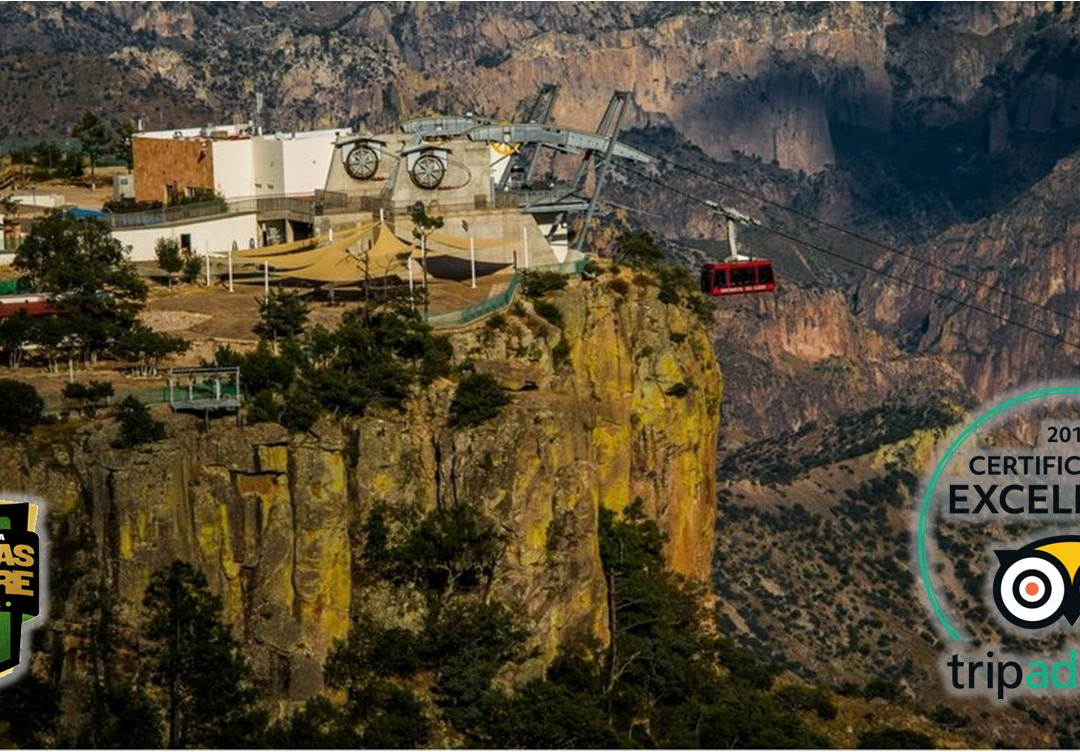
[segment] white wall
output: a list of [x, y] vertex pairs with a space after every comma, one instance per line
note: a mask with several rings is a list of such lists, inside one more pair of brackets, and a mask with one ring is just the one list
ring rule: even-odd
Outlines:
[[248, 197], [253, 195], [254, 169], [251, 139], [238, 139], [236, 140], [214, 140], [213, 145], [213, 162], [215, 189], [227, 199]]
[[253, 138], [250, 142], [252, 148], [254, 169], [252, 195], [279, 195], [285, 192], [282, 165], [282, 155], [280, 142], [272, 138]]
[[23, 206], [30, 206], [42, 208], [55, 208], [65, 205], [65, 196], [61, 194], [37, 193], [17, 193], [10, 196], [12, 201]]
[[204, 220], [181, 224], [161, 225], [147, 227], [118, 229], [113, 231], [113, 235], [125, 246], [131, 246], [131, 260], [136, 261], [156, 261], [154, 248], [158, 239], [164, 237], [180, 240], [180, 235], [186, 233], [191, 234], [191, 248], [201, 255], [208, 249], [211, 253], [230, 250], [234, 241], [240, 249], [248, 248], [250, 239], [259, 237], [255, 214], [228, 215], [218, 219]]
[[284, 168], [284, 194], [309, 194], [318, 189], [323, 189], [326, 183], [331, 160], [334, 154], [335, 131], [327, 131], [291, 139], [286, 138], [281, 140], [281, 157]]

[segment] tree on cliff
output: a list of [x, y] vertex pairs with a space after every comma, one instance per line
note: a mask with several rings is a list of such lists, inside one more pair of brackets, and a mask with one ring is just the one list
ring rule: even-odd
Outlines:
[[108, 224], [95, 220], [81, 220], [61, 214], [52, 214], [36, 222], [17, 252], [13, 266], [28, 276], [34, 288], [56, 295], [57, 307], [66, 315], [56, 320], [62, 328], [63, 339], [69, 338], [78, 344], [86, 361], [92, 361], [122, 333], [132, 326], [146, 296], [146, 287], [128, 258], [124, 246], [112, 236]]
[[484, 700], [478, 723], [466, 730], [472, 746], [565, 748], [570, 747], [705, 748], [750, 747], [814, 747], [826, 744], [771, 692], [775, 669], [709, 631], [702, 590], [665, 569], [664, 536], [654, 521], [646, 517], [640, 500], [628, 505], [620, 518], [606, 508], [600, 508], [600, 555], [608, 587], [610, 643], [605, 647], [587, 643], [565, 647], [543, 679], [535, 680], [508, 696], [494, 689]]
[[168, 285], [171, 289], [174, 275], [180, 273], [184, 267], [184, 259], [181, 253], [179, 242], [172, 238], [158, 238], [155, 244], [155, 254], [158, 265], [166, 274]]
[[91, 111], [86, 111], [82, 117], [72, 128], [72, 136], [80, 141], [82, 153], [86, 154], [89, 159], [91, 171], [93, 177], [97, 159], [108, 151], [113, 142], [113, 136], [107, 123], [103, 121]]
[[149, 677], [163, 706], [169, 747], [218, 747], [233, 748], [258, 744], [267, 720], [263, 712], [252, 710], [256, 692], [246, 684], [249, 669], [229, 628], [221, 619], [221, 600], [209, 592], [205, 576], [185, 562], [175, 561], [172, 565], [153, 574], [142, 603], [147, 615], [141, 634], [147, 642]]
[[279, 337], [285, 338], [301, 336], [306, 325], [310, 306], [295, 292], [285, 292], [275, 291], [259, 302], [260, 321], [255, 330], [262, 337], [269, 337], [272, 343], [276, 343]]

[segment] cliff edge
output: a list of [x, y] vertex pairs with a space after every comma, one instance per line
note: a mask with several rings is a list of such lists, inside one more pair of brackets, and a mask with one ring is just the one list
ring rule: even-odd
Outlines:
[[25, 442], [0, 446], [0, 467], [7, 491], [36, 494], [46, 502], [51, 539], [49, 620], [34, 657], [72, 689], [86, 678], [87, 616], [106, 593], [114, 608], [129, 661], [120, 671], [137, 671], [142, 595], [152, 573], [179, 557], [204, 571], [255, 671], [255, 680], [280, 701], [299, 701], [323, 690], [322, 665], [334, 641], [346, 637], [352, 618], [365, 613], [385, 622], [406, 623], [417, 614], [414, 603], [373, 583], [364, 570], [365, 527], [375, 506], [423, 513], [443, 504], [468, 503], [478, 507], [505, 535], [489, 594], [515, 611], [536, 650], [538, 671], [568, 639], [587, 634], [607, 640], [607, 592], [598, 551], [598, 509], [603, 506], [618, 512], [637, 497], [668, 537], [666, 556], [672, 570], [707, 583], [712, 562], [715, 513], [715, 450], [723, 383], [706, 328], [687, 308], [659, 301], [656, 287], [626, 275], [617, 282], [607, 274], [544, 297], [561, 312], [556, 325], [536, 314], [529, 300], [452, 335], [456, 362], [493, 375], [512, 397], [497, 417], [474, 426], [451, 428], [448, 416], [456, 379], [441, 379], [407, 401], [405, 409], [340, 420], [324, 417], [308, 432], [291, 434], [274, 423], [238, 428], [221, 420], [203, 431], [189, 417], [169, 416], [169, 438], [134, 450], [111, 449], [112, 421], [64, 422], [41, 428]]

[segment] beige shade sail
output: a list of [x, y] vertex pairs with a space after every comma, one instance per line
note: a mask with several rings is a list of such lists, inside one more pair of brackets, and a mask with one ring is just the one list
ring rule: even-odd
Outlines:
[[318, 262], [328, 256], [335, 258], [346, 251], [348, 247], [354, 244], [363, 236], [364, 232], [360, 230], [341, 235], [338, 239], [331, 243], [298, 253], [286, 254], [258, 259], [262, 263], [268, 263], [272, 268], [285, 269], [302, 268]]
[[[277, 277], [329, 283], [346, 284], [358, 282], [368, 276], [377, 277], [405, 271], [415, 247], [396, 236], [387, 222], [381, 221], [352, 232], [333, 243], [300, 253], [285, 255], [279, 261], [273, 258], [263, 259], [274, 269], [273, 274]], [[376, 238], [370, 249], [352, 254], [346, 250], [374, 227], [378, 230]]]
[[381, 221], [376, 239], [372, 246], [363, 253], [360, 259], [361, 269], [366, 260], [369, 276], [376, 277], [386, 276], [407, 270], [408, 259], [414, 254], [416, 250], [414, 245], [397, 237], [394, 233], [390, 224]]
[[[432, 242], [461, 250], [470, 250], [471, 245], [469, 237], [463, 237], [434, 232], [427, 236], [428, 243]], [[478, 238], [471, 241], [475, 250], [484, 250], [504, 246], [516, 242], [516, 238], [502, 237], [504, 238]]]
[[[316, 237], [293, 242], [237, 252], [234, 257], [238, 260], [254, 260], [261, 264], [265, 262], [273, 265], [275, 260], [284, 261], [288, 258], [290, 264], [294, 257], [301, 255], [293, 252], [305, 249], [322, 240], [328, 240], [316, 235]], [[360, 235], [378, 226], [380, 222], [373, 222], [357, 227], [350, 227], [339, 232], [339, 239]], [[329, 243], [311, 248], [309, 252], [313, 252], [333, 246], [338, 242]], [[313, 262], [314, 258], [297, 265], [302, 266]]]
[[345, 236], [331, 244], [320, 246], [313, 249], [296, 253], [273, 257], [262, 260], [272, 268], [285, 270], [302, 268], [316, 263], [329, 255], [336, 258], [350, 246], [359, 240], [360, 234]]
[[[348, 247], [355, 243], [373, 227], [369, 225], [352, 232], [331, 244], [309, 251], [293, 255], [295, 260], [287, 257], [280, 263], [270, 260], [270, 265], [283, 271], [277, 273], [277, 276], [313, 281], [346, 284], [365, 279], [364, 261], [362, 254], [353, 255], [348, 252]], [[390, 233], [385, 223], [374, 223], [380, 230], [379, 238], [383, 243], [382, 248], [388, 251], [398, 250], [399, 245], [407, 251], [408, 247]]]
[[380, 224], [376, 240], [372, 246], [367, 252], [372, 255], [378, 256], [391, 255], [396, 255], [411, 250], [413, 246], [409, 243], [402, 240], [395, 235], [388, 224], [384, 222]]
[[303, 268], [274, 273], [278, 276], [311, 281], [344, 284], [356, 282], [364, 279], [365, 273], [360, 260], [356, 257], [345, 252], [332, 255], [327, 254], [320, 261]]
[[260, 259], [265, 256], [270, 256], [287, 253], [304, 249], [316, 244], [321, 239], [317, 236], [287, 243], [278, 244], [251, 249], [240, 250], [235, 253], [234, 257], [239, 260], [252, 259]]

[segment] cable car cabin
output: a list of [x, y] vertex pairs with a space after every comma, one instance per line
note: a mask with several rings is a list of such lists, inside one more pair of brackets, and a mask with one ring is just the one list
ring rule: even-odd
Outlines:
[[27, 294], [6, 295], [0, 296], [0, 320], [13, 316], [20, 310], [24, 310], [31, 316], [46, 316], [56, 313], [51, 294], [29, 293]]
[[701, 270], [701, 292], [714, 296], [771, 292], [776, 288], [771, 262], [764, 259], [756, 260], [736, 261], [706, 264]]

